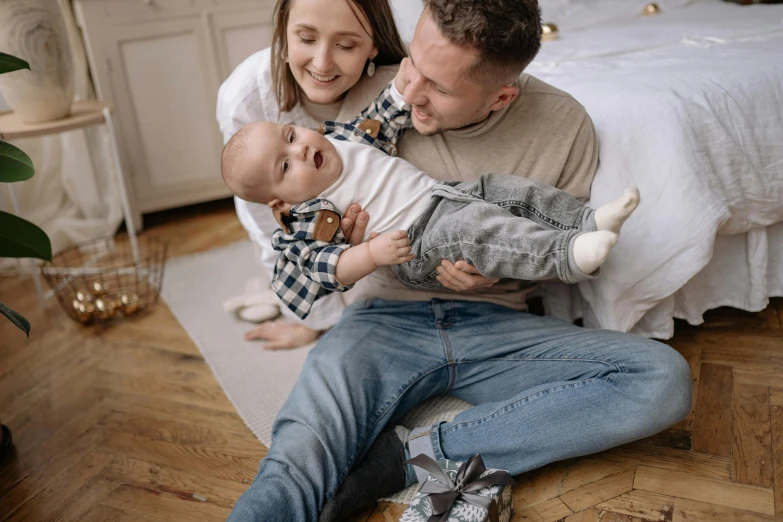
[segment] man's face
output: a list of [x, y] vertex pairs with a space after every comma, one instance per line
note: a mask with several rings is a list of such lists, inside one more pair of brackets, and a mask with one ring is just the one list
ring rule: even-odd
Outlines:
[[410, 82], [404, 92], [404, 100], [412, 106], [412, 119], [414, 128], [423, 135], [430, 135], [452, 129], [460, 128], [486, 119], [489, 115], [494, 98], [491, 91], [468, 79], [468, 73], [478, 56], [478, 52], [470, 46], [460, 47], [450, 42], [443, 36], [426, 9], [419, 19], [409, 50], [411, 63], [406, 72], [406, 79]]

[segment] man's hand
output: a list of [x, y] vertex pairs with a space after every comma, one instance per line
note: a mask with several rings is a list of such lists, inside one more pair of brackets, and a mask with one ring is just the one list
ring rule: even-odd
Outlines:
[[353, 202], [349, 207], [340, 222], [340, 228], [350, 244], [356, 246], [362, 243], [366, 229], [369, 220], [369, 216], [367, 212], [362, 211], [361, 206]]
[[437, 270], [438, 276], [435, 278], [446, 288], [453, 291], [460, 292], [490, 287], [499, 281], [499, 278], [489, 278], [481, 275], [475, 267], [462, 260], [454, 264], [447, 260], [443, 260], [440, 266]]
[[274, 321], [267, 321], [255, 328], [245, 333], [245, 340], [261, 340], [266, 341], [263, 345], [264, 350], [272, 350], [291, 349], [300, 347], [310, 343], [316, 340], [321, 332], [309, 328], [303, 325], [289, 323], [284, 320], [276, 320]]
[[394, 232], [386, 234], [378, 235], [369, 241], [369, 248], [372, 259], [376, 266], [384, 266], [401, 264], [412, 260], [414, 256], [412, 255], [407, 232], [403, 230], [399, 230]]
[[396, 87], [400, 94], [404, 94], [405, 90], [410, 82], [410, 77], [408, 74], [408, 68], [410, 65], [410, 59], [406, 57], [402, 59], [398, 72], [394, 80]]

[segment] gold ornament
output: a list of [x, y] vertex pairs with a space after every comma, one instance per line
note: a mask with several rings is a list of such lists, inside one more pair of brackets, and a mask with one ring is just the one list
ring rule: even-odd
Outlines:
[[94, 281], [92, 284], [92, 289], [94, 294], [99, 297], [105, 294], [107, 290], [107, 289], [103, 282], [98, 280], [99, 281]]
[[645, 5], [643, 9], [643, 14], [646, 16], [659, 14], [660, 12], [660, 8], [658, 4], [656, 3], [650, 3], [646, 5]]
[[114, 294], [110, 294], [103, 297], [104, 302], [107, 304], [107, 308], [112, 317], [116, 316], [122, 313], [122, 304], [120, 295]]
[[80, 302], [91, 302], [93, 299], [93, 295], [82, 288], [76, 291], [76, 299]]
[[79, 303], [76, 313], [78, 319], [81, 323], [86, 324], [92, 322], [95, 318], [95, 307], [90, 303], [81, 302], [83, 303]]
[[559, 30], [556, 24], [552, 23], [546, 23], [542, 25], [542, 41], [548, 41], [555, 40], [559, 38]]
[[112, 311], [110, 307], [109, 301], [103, 298], [98, 298], [95, 302], [95, 312], [94, 314], [96, 319], [105, 321], [114, 317], [117, 311]]
[[125, 293], [120, 296], [123, 311], [125, 315], [129, 315], [134, 313], [138, 311], [140, 307], [140, 301], [138, 295], [134, 293]]

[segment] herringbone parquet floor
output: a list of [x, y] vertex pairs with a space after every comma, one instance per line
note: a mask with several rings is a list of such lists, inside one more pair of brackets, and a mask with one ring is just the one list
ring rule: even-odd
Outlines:
[[[4, 321], [0, 321], [0, 420], [14, 431], [15, 450], [0, 464], [0, 521], [199, 521], [224, 520], [236, 499], [250, 483], [266, 450], [242, 423], [186, 333], [163, 303], [151, 314], [104, 329], [76, 326], [54, 304], [44, 313], [37, 306], [32, 285], [27, 278], [0, 278], [0, 300], [13, 305], [34, 323], [30, 341]], [[685, 421], [655, 437], [589, 457], [560, 462], [518, 477], [513, 521], [622, 522], [671, 521], [686, 522], [705, 521], [742, 522], [783, 520], [783, 301], [775, 300], [765, 311], [753, 314], [724, 309], [710, 313], [706, 324], [697, 328], [679, 324], [671, 344], [690, 361], [695, 387], [693, 411]], [[245, 238], [229, 204], [224, 202], [165, 214], [148, 220], [146, 234], [164, 237], [170, 244], [170, 255], [177, 257]], [[381, 503], [357, 519], [363, 522], [395, 522], [404, 509], [402, 505]]]

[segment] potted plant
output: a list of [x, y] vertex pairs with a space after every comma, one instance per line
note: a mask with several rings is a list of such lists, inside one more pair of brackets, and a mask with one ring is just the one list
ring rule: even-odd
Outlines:
[[[0, 211], [0, 257], [29, 258], [36, 258], [51, 261], [51, 244], [45, 232], [35, 225], [15, 215]], [[10, 144], [0, 140], [0, 183], [10, 183], [28, 180], [35, 174], [31, 159], [24, 152]], [[13, 56], [0, 52], [0, 74], [30, 68], [27, 62]], [[24, 317], [0, 301], [0, 314], [8, 319], [29, 336], [30, 324]], [[7, 452], [11, 442], [11, 431], [0, 423], [0, 459]]]

